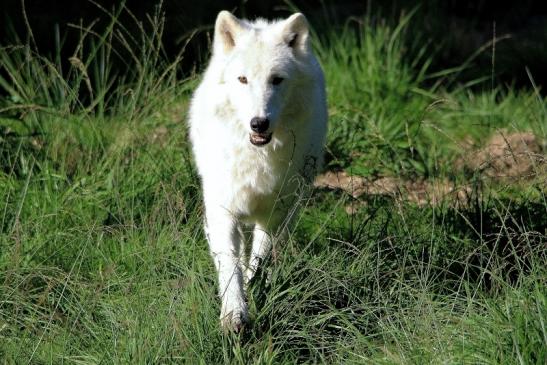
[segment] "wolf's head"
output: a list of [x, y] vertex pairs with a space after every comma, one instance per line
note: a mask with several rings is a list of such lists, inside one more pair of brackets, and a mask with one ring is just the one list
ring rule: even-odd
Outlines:
[[257, 146], [267, 145], [271, 140], [272, 135], [283, 129], [291, 129], [287, 124], [291, 122], [291, 116], [307, 108], [305, 93], [298, 92], [313, 80], [314, 65], [310, 64], [311, 50], [309, 39], [308, 24], [304, 15], [297, 13], [284, 20], [270, 23], [263, 20], [252, 22], [238, 19], [229, 12], [223, 11], [218, 14], [215, 26], [213, 61], [221, 70], [220, 81], [228, 90], [230, 103], [239, 123], [249, 132], [250, 142]]

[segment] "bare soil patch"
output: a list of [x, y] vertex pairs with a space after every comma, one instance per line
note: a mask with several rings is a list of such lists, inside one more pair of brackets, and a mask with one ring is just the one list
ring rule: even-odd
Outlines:
[[544, 175], [546, 171], [546, 158], [541, 140], [533, 134], [529, 132], [523, 132], [509, 133], [505, 131], [500, 131], [491, 136], [483, 148], [472, 150], [466, 153], [456, 163], [456, 168], [464, 168], [472, 171], [476, 171], [487, 177], [498, 180], [516, 180], [529, 179], [539, 176]]
[[[349, 175], [343, 171], [329, 171], [318, 176], [313, 185], [318, 188], [324, 188], [344, 191], [359, 201], [366, 196], [388, 196], [400, 201], [406, 201], [414, 203], [420, 206], [431, 204], [435, 205], [448, 199], [452, 202], [458, 204], [467, 204], [471, 190], [471, 186], [458, 186], [446, 179], [430, 180], [432, 181], [422, 179], [413, 181], [395, 177], [383, 177], [376, 179], [367, 179], [362, 177]], [[358, 202], [346, 207], [346, 211], [351, 214], [363, 204]]]
[[[445, 202], [459, 206], [467, 206], [472, 190], [470, 184], [458, 185], [445, 178], [430, 180], [421, 179], [411, 180], [398, 177], [383, 177], [372, 179], [350, 175], [344, 171], [328, 171], [316, 177], [314, 184], [315, 188], [323, 188], [335, 190], [342, 190], [356, 199], [345, 208], [349, 214], [353, 214], [362, 206], [366, 204], [363, 198], [373, 196], [388, 196], [399, 201], [404, 201], [414, 203], [420, 206], [428, 205], [435, 205]], [[480, 173], [485, 179], [509, 183], [530, 180], [534, 178], [545, 179], [547, 175], [545, 149], [540, 139], [528, 132], [509, 133], [501, 131], [492, 136], [482, 148], [469, 147], [469, 151], [464, 151], [463, 156], [455, 162], [456, 170], [467, 170]], [[470, 142], [465, 145], [471, 146]]]

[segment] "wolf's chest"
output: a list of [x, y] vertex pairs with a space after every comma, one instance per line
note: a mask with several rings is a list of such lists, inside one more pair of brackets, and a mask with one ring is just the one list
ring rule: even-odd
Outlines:
[[233, 185], [236, 189], [259, 195], [268, 195], [278, 189], [282, 183], [282, 179], [288, 168], [288, 164], [281, 161], [277, 160], [271, 156], [256, 155], [254, 156], [245, 156], [245, 158], [237, 158], [232, 160], [229, 169]]

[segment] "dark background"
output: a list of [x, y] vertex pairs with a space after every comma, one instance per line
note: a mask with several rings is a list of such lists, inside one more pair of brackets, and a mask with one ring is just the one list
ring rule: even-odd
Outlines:
[[[408, 31], [423, 35], [430, 43], [435, 56], [432, 71], [460, 65], [482, 46], [492, 40], [495, 31], [497, 37], [508, 35], [508, 39], [496, 43], [495, 66], [496, 81], [518, 87], [532, 87], [525, 68], [530, 70], [537, 84], [547, 84], [547, 13], [541, 1], [523, 0], [517, 1], [463, 1], [450, 0], [446, 1], [418, 0], [356, 1], [352, 0], [328, 1], [295, 0], [291, 3], [307, 15], [312, 25], [319, 34], [335, 27], [343, 25], [349, 18], [367, 15], [373, 21], [396, 22], [400, 15], [416, 9]], [[218, 11], [224, 9], [230, 10], [239, 16], [251, 18], [259, 16], [269, 18], [284, 17], [293, 11], [286, 1], [273, 0], [253, 1], [228, 1], [206, 0], [197, 1], [175, 0], [165, 0], [162, 4], [166, 22], [164, 34], [164, 44], [167, 55], [172, 58], [182, 48], [186, 36], [195, 29], [199, 30], [188, 46], [182, 65], [181, 74], [187, 74], [196, 66], [201, 67], [207, 56], [211, 28]], [[25, 0], [24, 4], [28, 21], [33, 32], [39, 52], [44, 55], [53, 54], [55, 47], [55, 26], [59, 30], [63, 58], [68, 58], [76, 45], [79, 35], [77, 30], [67, 25], [71, 23], [87, 25], [96, 20], [95, 30], [99, 32], [108, 22], [108, 17], [98, 5], [110, 11], [122, 2], [99, 0], [95, 3], [85, 0]], [[28, 34], [23, 15], [21, 0], [1, 0], [0, 45], [28, 42]], [[473, 62], [469, 70], [461, 75], [461, 82], [492, 73], [492, 49], [488, 46]], [[146, 15], [154, 12], [158, 0], [134, 1], [130, 0], [124, 3], [138, 19], [146, 22]], [[129, 27], [135, 22], [125, 12], [121, 21]]]

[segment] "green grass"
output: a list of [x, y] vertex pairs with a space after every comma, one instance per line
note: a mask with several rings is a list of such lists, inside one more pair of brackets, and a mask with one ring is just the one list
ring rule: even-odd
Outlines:
[[[547, 359], [547, 278], [546, 245], [547, 209], [544, 180], [538, 179], [517, 184], [494, 181], [453, 168], [463, 140], [470, 137], [480, 145], [496, 130], [530, 131], [545, 141], [547, 120], [546, 102], [536, 89], [518, 92], [506, 87], [479, 89], [457, 84], [457, 69], [429, 75], [427, 67], [433, 56], [424, 38], [406, 33], [409, 17], [396, 24], [373, 24], [366, 18], [358, 28], [348, 26], [314, 43], [327, 76], [330, 115], [329, 168], [341, 168], [364, 177], [399, 176], [432, 180], [446, 178], [473, 185], [472, 201], [464, 207], [448, 203], [421, 206], [380, 196], [364, 197], [366, 205], [352, 216], [344, 208], [353, 199], [343, 192], [316, 191], [305, 205], [287, 241], [277, 244], [277, 258], [268, 262], [248, 291], [252, 320], [247, 332], [240, 336], [222, 333], [218, 323], [219, 303], [216, 293], [216, 277], [202, 229], [202, 208], [199, 186], [189, 149], [185, 122], [189, 96], [198, 79], [177, 77], [177, 61], [168, 62], [161, 48], [162, 20], [156, 16], [132, 37], [112, 13], [112, 23], [104, 35], [83, 32], [82, 47], [68, 71], [57, 61], [35, 53], [30, 44], [0, 49], [0, 86], [9, 93], [0, 106], [0, 209], [0, 358], [3, 363], [244, 363], [425, 363], [544, 364]], [[124, 75], [116, 74], [108, 63], [123, 52], [130, 71]]]

